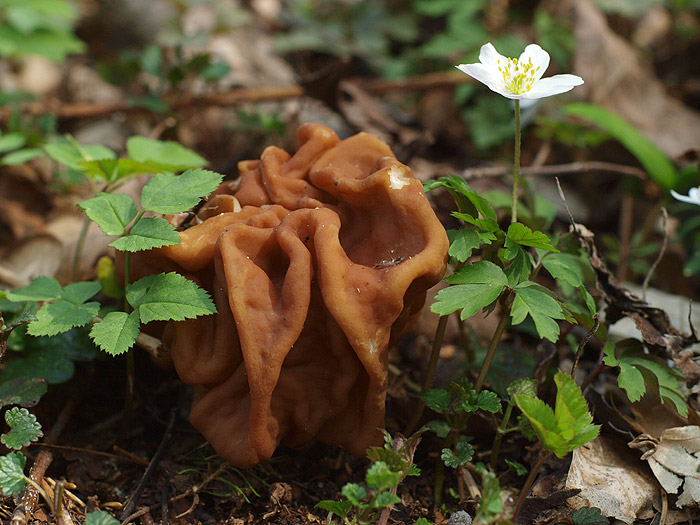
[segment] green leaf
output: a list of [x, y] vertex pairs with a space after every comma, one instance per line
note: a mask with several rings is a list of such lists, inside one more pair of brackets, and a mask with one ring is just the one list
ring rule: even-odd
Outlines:
[[421, 397], [427, 406], [431, 409], [437, 411], [447, 411], [450, 401], [450, 395], [445, 389], [429, 389], [421, 394]]
[[[482, 476], [482, 495], [477, 516], [494, 517], [503, 512], [504, 508], [499, 479], [495, 474], [478, 463], [476, 471]], [[477, 517], [477, 522], [480, 521]]]
[[514, 395], [514, 399], [518, 407], [530, 422], [539, 440], [544, 448], [554, 453], [561, 458], [565, 456], [569, 451], [566, 441], [559, 433], [554, 412], [551, 408], [538, 398], [525, 395]]
[[0, 136], [0, 154], [8, 152], [20, 148], [26, 144], [27, 138], [23, 133], [17, 132], [13, 132]]
[[350, 501], [343, 501], [323, 500], [316, 504], [315, 508], [326, 510], [335, 514], [342, 518], [345, 518], [353, 507], [353, 503]]
[[369, 488], [376, 492], [387, 490], [398, 486], [400, 479], [400, 473], [392, 471], [386, 463], [382, 461], [379, 461], [372, 464], [367, 471], [365, 480]]
[[546, 256], [542, 259], [542, 265], [555, 279], [560, 280], [574, 287], [578, 287], [583, 285], [583, 272], [580, 263], [580, 258], [574, 255], [566, 253], [553, 253]]
[[372, 506], [379, 509], [383, 508], [400, 503], [402, 499], [396, 495], [389, 492], [383, 492], [378, 494], [374, 501]]
[[10, 405], [31, 406], [35, 405], [46, 392], [47, 388], [46, 381], [38, 377], [19, 377], [8, 381], [0, 383], [0, 407]]
[[133, 346], [140, 331], [140, 321], [138, 311], [134, 311], [129, 314], [122, 312], [111, 312], [107, 314], [101, 322], [94, 324], [90, 332], [90, 336], [98, 347], [110, 355], [119, 355], [126, 352]]
[[362, 501], [366, 498], [367, 494], [365, 488], [355, 483], [347, 483], [342, 487], [341, 492], [343, 496], [355, 506], [358, 507], [363, 506]]
[[[508, 261], [515, 257], [515, 249], [517, 245], [526, 246], [558, 253], [558, 250], [552, 245], [549, 237], [541, 231], [533, 231], [528, 227], [523, 224], [517, 222], [511, 224], [508, 229], [506, 235], [505, 245]], [[510, 252], [514, 255], [509, 256]]]
[[504, 250], [504, 255], [506, 255], [512, 259], [510, 264], [505, 268], [504, 272], [508, 279], [509, 286], [514, 287], [523, 282], [529, 279], [534, 263], [532, 256], [519, 246], [515, 245], [511, 250]]
[[466, 262], [471, 256], [473, 250], [478, 249], [481, 245], [481, 240], [479, 234], [473, 228], [463, 228], [458, 230], [448, 230], [447, 232], [450, 243], [448, 254], [455, 259], [460, 262]]
[[532, 397], [536, 396], [537, 384], [537, 380], [530, 378], [522, 378], [514, 381], [508, 386], [506, 391], [509, 396], [512, 397], [516, 395], [527, 395]]
[[133, 226], [128, 235], [119, 238], [111, 242], [109, 246], [121, 251], [134, 252], [146, 250], [159, 247], [180, 244], [181, 241], [179, 235], [171, 224], [166, 219], [158, 217], [147, 217], [141, 219]]
[[483, 390], [478, 394], [476, 402], [478, 409], [480, 409], [492, 413], [496, 413], [500, 412], [502, 408], [500, 399], [496, 393], [487, 390]]
[[153, 164], [163, 169], [170, 171], [180, 171], [191, 168], [198, 168], [207, 164], [206, 159], [176, 142], [166, 141], [160, 141], [141, 136], [133, 136], [127, 140], [127, 150], [130, 158], [139, 162]]
[[82, 162], [102, 159], [112, 159], [116, 158], [116, 154], [110, 149], [99, 144], [89, 145], [80, 144], [72, 138], [63, 143], [50, 144], [44, 145], [44, 150], [53, 160], [66, 166], [71, 169], [81, 172], [85, 171], [81, 164]]
[[532, 318], [539, 336], [554, 342], [558, 340], [560, 331], [556, 319], [565, 319], [561, 306], [557, 300], [552, 297], [541, 287], [531, 282], [526, 281], [514, 289], [515, 293], [511, 314], [513, 326], [522, 323], [528, 314]]
[[524, 476], [528, 474], [528, 470], [525, 466], [520, 463], [504, 458], [505, 463], [512, 469], [515, 471], [516, 475], [520, 476]]
[[13, 408], [5, 412], [5, 420], [11, 431], [1, 435], [0, 440], [7, 448], [18, 450], [37, 440], [42, 436], [41, 426], [34, 415], [30, 413], [26, 408], [13, 407]]
[[7, 165], [14, 166], [23, 164], [44, 155], [44, 150], [37, 148], [26, 148], [11, 152], [2, 157], [0, 161], [0, 165]]
[[593, 123], [607, 131], [626, 148], [629, 152], [633, 154], [651, 178], [665, 190], [673, 189], [679, 181], [679, 176], [673, 164], [659, 148], [646, 138], [634, 127], [613, 113], [601, 107], [586, 103], [573, 103], [567, 105], [562, 109], [565, 114], [579, 117]]
[[415, 523], [415, 525], [432, 525], [430, 521], [425, 518], [421, 518], [423, 517], [419, 518], [418, 519]]
[[628, 399], [632, 402], [638, 401], [646, 394], [646, 386], [643, 375], [638, 368], [626, 362], [621, 362], [619, 365], [620, 371], [618, 377], [618, 385], [626, 392]]
[[62, 291], [62, 287], [56, 279], [44, 276], [38, 276], [26, 287], [10, 292], [6, 294], [7, 299], [14, 302], [33, 301], [51, 301], [57, 299]]
[[464, 320], [495, 301], [507, 285], [507, 278], [502, 269], [488, 261], [478, 261], [465, 267], [446, 279], [447, 283], [456, 284], [440, 291], [435, 298], [436, 302], [431, 307], [431, 311], [440, 315], [445, 315], [461, 309], [460, 319]]
[[469, 187], [468, 183], [462, 178], [456, 175], [449, 175], [451, 176], [428, 181], [424, 183], [424, 190], [428, 192], [440, 187], [447, 189], [454, 199], [457, 205], [459, 212], [470, 215], [473, 219], [478, 219], [479, 215], [490, 221], [497, 222], [497, 215], [491, 203]]
[[101, 288], [100, 282], [92, 281], [84, 281], [67, 285], [62, 291], [60, 295], [60, 298], [73, 304], [79, 305], [91, 298], [99, 292]]
[[111, 299], [120, 299], [123, 295], [123, 288], [116, 276], [115, 264], [113, 259], [108, 256], [103, 256], [98, 260], [97, 267], [97, 278], [102, 288], [102, 293], [107, 297]]
[[443, 420], [433, 420], [427, 423], [427, 427], [439, 437], [445, 439], [451, 430], [451, 426], [447, 422]]
[[127, 225], [137, 216], [138, 212], [136, 205], [130, 197], [124, 194], [118, 193], [107, 193], [101, 192], [92, 198], [81, 202], [77, 205], [79, 209], [85, 211], [89, 218], [96, 223], [102, 229], [104, 233], [111, 236], [124, 234]]
[[173, 214], [188, 210], [197, 205], [201, 199], [214, 191], [222, 181], [222, 175], [207, 170], [198, 169], [189, 170], [178, 176], [171, 174], [159, 174], [152, 178], [144, 187], [142, 193], [142, 209], [162, 214]]
[[472, 446], [466, 440], [462, 439], [457, 444], [454, 451], [447, 448], [442, 449], [441, 458], [446, 466], [453, 468], [461, 467], [467, 464], [473, 457], [474, 452]]
[[555, 406], [555, 418], [561, 434], [564, 439], [568, 441], [572, 441], [575, 435], [592, 423], [592, 417], [588, 411], [588, 406], [579, 387], [569, 375], [559, 370], [555, 375], [554, 380], [557, 387], [557, 392]]
[[30, 323], [27, 331], [30, 335], [37, 336], [53, 336], [71, 329], [71, 328], [83, 326], [92, 321], [98, 314], [100, 305], [96, 302], [92, 302], [81, 304], [77, 304], [63, 300], [44, 305], [36, 314], [37, 320]]
[[94, 511], [87, 514], [85, 521], [85, 525], [119, 525], [119, 521], [107, 512], [103, 511]]
[[0, 456], [0, 487], [4, 496], [11, 496], [22, 493], [25, 487], [25, 477], [23, 472], [26, 464], [26, 457], [20, 452], [12, 452], [4, 456]]
[[572, 516], [573, 525], [609, 525], [609, 519], [603, 516], [601, 510], [595, 507], [585, 507], [575, 511]]
[[118, 159], [103, 159], [91, 161], [87, 161], [80, 163], [82, 169], [88, 177], [104, 180], [111, 183], [126, 178], [149, 173], [157, 173], [163, 171], [161, 167], [151, 164], [139, 162], [135, 160], [126, 158]]
[[189, 318], [216, 313], [216, 309], [207, 292], [199, 287], [195, 283], [176, 273], [172, 272], [148, 276], [127, 286], [127, 300], [139, 313], [141, 321], [145, 324], [152, 321], [183, 320]]

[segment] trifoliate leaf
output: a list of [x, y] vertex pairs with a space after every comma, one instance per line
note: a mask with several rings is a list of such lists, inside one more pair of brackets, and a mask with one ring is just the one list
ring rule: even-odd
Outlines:
[[114, 260], [108, 256], [103, 256], [98, 260], [97, 267], [97, 278], [102, 288], [102, 293], [107, 297], [111, 299], [120, 299], [123, 294], [123, 289], [116, 276], [115, 265]]
[[166, 246], [180, 244], [180, 239], [179, 235], [168, 221], [159, 217], [147, 217], [139, 220], [130, 231], [128, 235], [120, 237], [108, 245], [120, 251], [135, 252]]
[[478, 233], [473, 228], [463, 228], [458, 230], [448, 230], [447, 232], [450, 243], [448, 254], [455, 259], [460, 262], [466, 262], [471, 256], [473, 250], [478, 249], [481, 245], [481, 241]]
[[174, 320], [179, 321], [189, 318], [216, 313], [216, 309], [207, 292], [199, 287], [193, 282], [176, 273], [172, 272], [148, 276], [127, 286], [127, 300], [134, 308], [138, 310], [141, 322]]
[[108, 513], [104, 511], [94, 511], [87, 514], [85, 521], [85, 525], [119, 525], [119, 521]]
[[539, 336], [556, 343], [560, 332], [556, 319], [565, 319], [560, 303], [539, 286], [527, 281], [522, 283], [515, 290], [515, 296], [512, 307], [511, 314], [513, 326], [522, 323], [528, 314], [534, 321]]
[[400, 473], [392, 471], [386, 463], [382, 461], [379, 461], [374, 463], [368, 468], [365, 479], [368, 487], [374, 491], [377, 492], [390, 489], [397, 486], [400, 480]]
[[79, 305], [91, 298], [99, 292], [102, 286], [96, 281], [84, 281], [67, 285], [62, 291], [60, 295], [60, 298], [75, 305]]
[[455, 447], [454, 451], [447, 448], [442, 449], [441, 458], [446, 466], [453, 468], [457, 468], [466, 465], [473, 457], [473, 449], [471, 445], [464, 440], [460, 440]]
[[502, 408], [500, 399], [496, 393], [487, 390], [483, 390], [478, 394], [476, 402], [478, 409], [493, 413], [497, 413], [501, 411]]
[[90, 336], [98, 347], [110, 355], [118, 355], [127, 351], [133, 346], [140, 331], [140, 321], [138, 311], [134, 311], [129, 314], [122, 312], [111, 312], [107, 314], [101, 322], [94, 324], [90, 332]]
[[62, 287], [56, 279], [44, 276], [38, 276], [26, 287], [13, 291], [7, 292], [6, 296], [8, 300], [15, 302], [30, 301], [51, 301], [57, 299], [62, 291]]
[[545, 256], [542, 260], [542, 265], [556, 280], [560, 280], [574, 287], [578, 287], [583, 285], [583, 272], [581, 266], [579, 257], [566, 253], [553, 253]]
[[30, 413], [26, 408], [13, 407], [13, 408], [5, 412], [5, 421], [10, 428], [10, 432], [0, 435], [0, 440], [7, 448], [18, 450], [28, 445], [42, 436], [41, 426], [34, 415]]
[[445, 315], [461, 309], [460, 317], [463, 320], [475, 314], [481, 309], [494, 302], [507, 285], [507, 277], [499, 267], [488, 261], [478, 261], [465, 267], [446, 279], [448, 283], [454, 285], [440, 291], [435, 298], [435, 302], [431, 307], [431, 311], [440, 315]]
[[20, 377], [0, 383], [0, 407], [10, 405], [31, 406], [35, 405], [46, 392], [47, 388], [46, 381], [39, 377]]
[[[515, 245], [526, 246], [554, 252], [559, 252], [551, 243], [550, 238], [542, 232], [538, 231], [533, 231], [528, 227], [521, 223], [516, 222], [510, 225], [506, 233], [505, 247], [506, 251], [514, 249]], [[513, 257], [508, 257], [509, 261]]]
[[378, 494], [372, 505], [375, 508], [383, 508], [400, 503], [402, 499], [395, 494], [389, 492], [383, 492]]
[[26, 464], [26, 457], [20, 452], [12, 452], [4, 456], [0, 456], [0, 487], [4, 496], [10, 496], [19, 494], [25, 489], [25, 477], [23, 472]]
[[80, 144], [73, 139], [65, 143], [51, 144], [45, 145], [44, 149], [49, 156], [54, 160], [74, 170], [82, 172], [84, 171], [81, 165], [82, 162], [103, 159], [112, 159], [116, 158], [115, 152], [108, 148], [99, 144], [91, 145]]
[[32, 322], [28, 326], [27, 333], [34, 336], [53, 336], [71, 329], [71, 328], [83, 326], [92, 321], [98, 314], [100, 305], [96, 302], [92, 302], [81, 304], [76, 304], [63, 300], [52, 303], [46, 304], [36, 313], [37, 320]]
[[341, 490], [341, 494], [355, 506], [360, 507], [365, 506], [362, 502], [367, 496], [366, 490], [362, 486], [355, 483], [348, 483], [343, 486]]
[[78, 208], [86, 212], [89, 218], [96, 223], [97, 223], [104, 233], [111, 236], [124, 234], [126, 227], [137, 215], [138, 211], [134, 202], [129, 196], [119, 193], [107, 193], [101, 192], [92, 198], [79, 203]]
[[195, 152], [186, 148], [177, 142], [156, 140], [141, 136], [133, 136], [127, 140], [127, 150], [130, 158], [139, 162], [156, 165], [163, 169], [170, 171], [180, 171], [191, 168], [198, 168], [207, 164], [206, 160]]
[[609, 519], [602, 515], [601, 510], [595, 507], [585, 507], [577, 510], [573, 513], [572, 518], [573, 525], [609, 525]]
[[206, 170], [196, 169], [189, 170], [178, 176], [171, 174], [159, 174], [152, 178], [143, 188], [141, 200], [143, 209], [163, 214], [172, 214], [188, 210], [198, 204], [201, 199], [214, 191], [222, 181], [222, 175]]
[[421, 394], [421, 397], [427, 406], [431, 409], [437, 411], [445, 411], [448, 409], [450, 401], [450, 396], [446, 389], [429, 389]]
[[[350, 501], [343, 501], [323, 500], [316, 504], [315, 508], [326, 510], [335, 514], [342, 518], [345, 518], [353, 507], [353, 503]], [[86, 525], [90, 525], [87, 522], [86, 520]]]

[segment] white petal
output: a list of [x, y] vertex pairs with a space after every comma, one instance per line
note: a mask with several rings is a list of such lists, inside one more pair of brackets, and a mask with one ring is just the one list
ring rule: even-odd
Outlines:
[[455, 66], [461, 71], [469, 75], [488, 86], [489, 88], [500, 87], [502, 88], [504, 84], [502, 78], [498, 76], [498, 72], [497, 70], [495, 76], [492, 71], [484, 65], [479, 63], [473, 64], [463, 64]]
[[535, 70], [535, 76], [534, 74], [535, 81], [538, 81], [544, 74], [549, 66], [550, 58], [549, 54], [537, 44], [530, 44], [525, 49], [518, 61], [523, 64], [528, 63], [530, 59]]
[[679, 194], [673, 190], [670, 192], [673, 197], [680, 201], [692, 204], [700, 205], [700, 188], [692, 188], [689, 192], [689, 196]]
[[569, 91], [574, 87], [583, 84], [583, 79], [575, 75], [567, 74], [562, 74], [541, 79], [533, 85], [531, 90], [524, 94], [523, 98], [529, 99], [542, 98], [555, 95]]
[[503, 64], [507, 63], [507, 58], [497, 52], [495, 48], [491, 43], [487, 43], [482, 46], [480, 50], [479, 60], [483, 64], [488, 68], [491, 69], [497, 73], [498, 71], [499, 63]]

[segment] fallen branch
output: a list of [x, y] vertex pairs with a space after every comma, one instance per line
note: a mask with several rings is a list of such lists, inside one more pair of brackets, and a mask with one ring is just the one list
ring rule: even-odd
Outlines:
[[[620, 175], [629, 175], [641, 179], [647, 179], [646, 172], [637, 167], [606, 162], [596, 161], [573, 162], [575, 163], [541, 166], [530, 166], [521, 168], [520, 173], [523, 175], [537, 175], [544, 176], [569, 174], [593, 171], [600, 171], [619, 174]], [[466, 169], [461, 172], [461, 176], [467, 180], [474, 178], [492, 177], [508, 175], [512, 168], [504, 166], [491, 166], [487, 167]]]

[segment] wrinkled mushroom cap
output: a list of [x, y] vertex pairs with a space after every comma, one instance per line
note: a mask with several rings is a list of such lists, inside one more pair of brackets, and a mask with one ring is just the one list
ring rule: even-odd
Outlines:
[[218, 314], [171, 324], [164, 332], [177, 373], [196, 392], [190, 419], [223, 458], [244, 469], [269, 458], [281, 442], [297, 447], [315, 438], [363, 456], [367, 447], [381, 443], [388, 378], [387, 348], [423, 304], [426, 290], [444, 276], [448, 245], [447, 236], [410, 169], [396, 160], [388, 146], [376, 137], [362, 132], [341, 142], [333, 131], [319, 124], [306, 124], [297, 131], [298, 150], [293, 156], [275, 146], [267, 147], [258, 160], [239, 163], [240, 178], [235, 184], [223, 183], [198, 214], [201, 222], [180, 233], [182, 244], [158, 249], [133, 258], [135, 278], [154, 272], [177, 270], [207, 289], [216, 303]]

